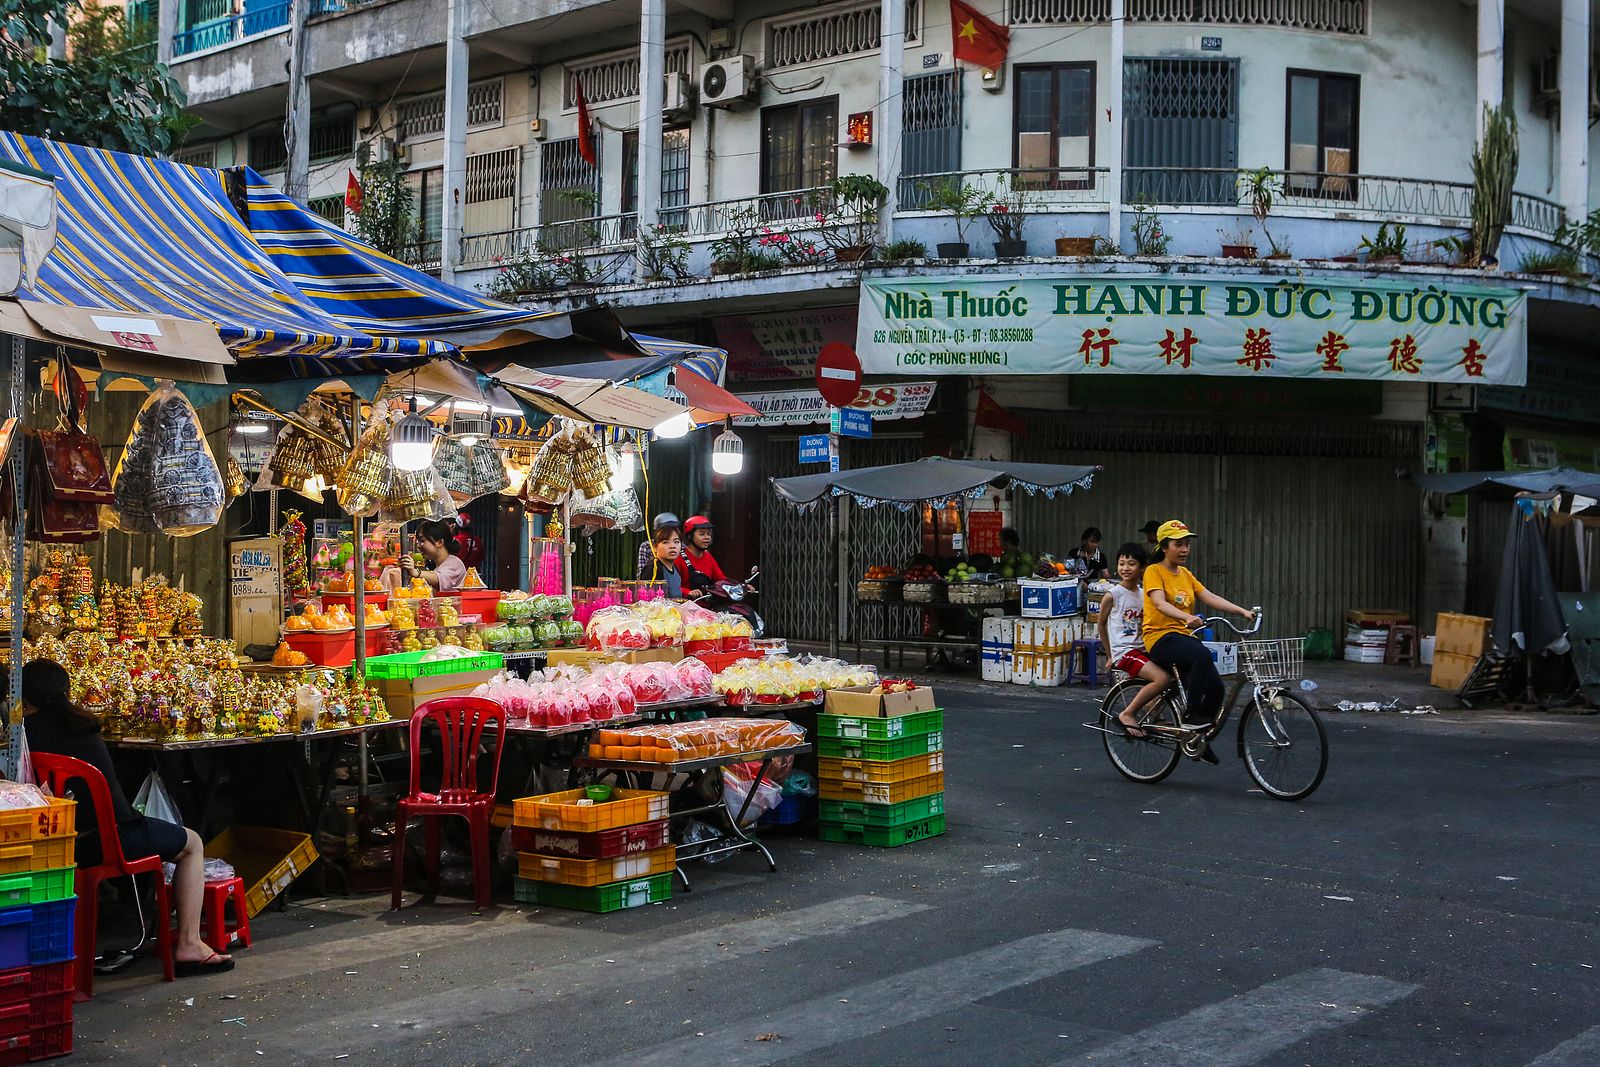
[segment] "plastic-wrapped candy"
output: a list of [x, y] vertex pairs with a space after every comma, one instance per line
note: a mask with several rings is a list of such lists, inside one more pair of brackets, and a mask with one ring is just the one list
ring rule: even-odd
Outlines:
[[707, 696], [714, 692], [714, 674], [708, 665], [701, 660], [693, 657], [688, 657], [676, 664], [673, 668], [679, 679], [688, 691], [688, 696], [696, 697]]
[[597, 611], [591, 618], [586, 630], [588, 642], [592, 648], [608, 650], [643, 650], [651, 647], [651, 633], [644, 621], [633, 611], [624, 607], [612, 607]]

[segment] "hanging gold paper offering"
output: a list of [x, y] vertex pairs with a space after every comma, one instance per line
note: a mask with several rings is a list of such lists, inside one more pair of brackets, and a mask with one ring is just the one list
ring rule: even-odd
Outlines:
[[342, 467], [335, 481], [338, 502], [343, 510], [350, 515], [370, 516], [376, 513], [388, 489], [393, 470], [388, 451], [390, 424], [386, 412], [375, 413], [352, 453]]

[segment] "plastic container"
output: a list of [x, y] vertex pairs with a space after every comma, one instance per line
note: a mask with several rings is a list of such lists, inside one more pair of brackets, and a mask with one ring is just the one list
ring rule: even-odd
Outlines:
[[29, 1063], [68, 1054], [73, 1051], [72, 1036], [73, 1027], [70, 1020], [63, 1023], [31, 1029], [26, 1034], [19, 1034], [0, 1042], [0, 1066]]
[[673, 874], [669, 872], [646, 878], [589, 888], [562, 885], [519, 878], [516, 882], [514, 894], [517, 901], [598, 913], [606, 913], [670, 900]]
[[76, 802], [70, 799], [50, 798], [48, 807], [18, 809], [0, 813], [0, 845], [21, 841], [35, 841], [59, 837], [72, 838], [75, 834]]
[[473, 653], [462, 657], [424, 662], [425, 650], [368, 658], [366, 662], [366, 677], [370, 680], [411, 680], [415, 678], [482, 670], [499, 670], [504, 668], [504, 654], [493, 652]]
[[924, 777], [944, 770], [944, 752], [935, 752], [891, 761], [870, 761], [854, 759], [818, 758], [818, 778], [825, 781], [849, 781], [894, 784]]
[[492, 620], [496, 618], [497, 607], [502, 594], [499, 590], [460, 590], [460, 615], [477, 615], [484, 620]]
[[74, 896], [75, 866], [29, 872], [22, 872], [0, 876], [0, 909], [44, 903], [68, 899]]
[[54, 992], [0, 1007], [0, 1048], [4, 1047], [11, 1039], [40, 1028], [70, 1024], [73, 1017], [73, 991], [69, 989], [63, 992]]
[[601, 783], [584, 787], [587, 799], [593, 800], [599, 803], [607, 802], [611, 799], [613, 788], [609, 783]]
[[73, 920], [76, 898], [0, 910], [0, 971], [62, 962], [74, 958]]
[[58, 836], [27, 842], [15, 842], [0, 846], [0, 876], [17, 873], [57, 869], [75, 865], [75, 836]]
[[577, 802], [586, 799], [584, 789], [573, 789], [545, 795], [517, 799], [514, 803], [514, 826], [583, 832], [593, 832], [666, 819], [669, 815], [670, 793], [645, 790], [614, 789], [611, 801], [582, 805]]
[[341, 631], [291, 630], [283, 632], [283, 640], [292, 650], [300, 652], [308, 657], [312, 666], [341, 667], [352, 665], [354, 659], [355, 639], [353, 629]]
[[585, 859], [601, 859], [645, 852], [663, 847], [670, 843], [670, 821], [662, 820], [590, 833], [517, 827], [513, 831], [513, 844], [517, 851]]
[[[320, 598], [325, 612], [330, 611], [336, 605], [342, 605], [349, 611], [353, 613], [355, 609], [355, 595], [352, 591], [345, 593], [321, 593]], [[389, 599], [387, 593], [379, 592], [367, 592], [364, 598], [364, 604], [375, 606], [381, 610], [386, 608]]]
[[0, 971], [0, 1007], [8, 1006], [31, 1001], [37, 998], [73, 991], [75, 987], [75, 969], [71, 961], [64, 961], [60, 963]]
[[828, 842], [858, 844], [879, 847], [897, 847], [943, 834], [945, 830], [945, 816], [941, 814], [892, 828], [884, 828], [855, 824], [835, 824], [824, 821], [819, 825], [819, 838]]
[[896, 804], [944, 791], [944, 774], [940, 772], [892, 784], [884, 783], [818, 779], [820, 799], [868, 804]]
[[817, 751], [820, 758], [884, 761], [898, 760], [943, 750], [943, 732], [937, 730], [883, 741], [860, 738], [818, 738]]
[[800, 795], [784, 796], [778, 806], [763, 814], [757, 822], [762, 825], [792, 825], [815, 818], [817, 813], [817, 798]]
[[943, 729], [943, 709], [935, 709], [896, 717], [862, 717], [819, 714], [817, 732], [819, 738], [864, 739], [884, 741]]
[[518, 876], [524, 879], [570, 886], [590, 888], [617, 882], [649, 877], [671, 872], [675, 865], [676, 848], [671, 845], [653, 850], [624, 856], [594, 859], [560, 857], [534, 853], [518, 853]]
[[226, 859], [246, 886], [245, 898], [249, 916], [256, 916], [319, 858], [310, 835], [294, 831], [248, 826], [231, 826], [205, 845], [205, 856]]
[[822, 821], [835, 824], [850, 824], [885, 829], [906, 825], [923, 820], [931, 816], [945, 814], [944, 793], [938, 793], [896, 804], [884, 805], [822, 800], [819, 805], [819, 817]]

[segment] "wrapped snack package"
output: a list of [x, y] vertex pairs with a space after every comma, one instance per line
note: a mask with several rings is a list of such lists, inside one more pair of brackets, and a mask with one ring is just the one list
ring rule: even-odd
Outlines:
[[685, 631], [684, 619], [674, 602], [663, 599], [657, 599], [635, 604], [632, 609], [644, 622], [650, 636], [651, 647], [670, 647], [682, 645]]
[[643, 650], [651, 647], [652, 638], [650, 628], [632, 609], [618, 606], [599, 610], [592, 616], [586, 629], [588, 644], [593, 648], [607, 650]]
[[389, 457], [390, 424], [387, 413], [379, 410], [371, 419], [336, 479], [337, 499], [342, 509], [349, 515], [371, 516], [377, 513], [381, 501], [388, 490], [394, 472]]
[[655, 725], [617, 730], [600, 729], [588, 752], [593, 757], [666, 763], [784, 748], [803, 743], [806, 734], [799, 725], [783, 720], [728, 718]]
[[714, 691], [714, 675], [709, 666], [699, 659], [689, 657], [672, 666], [687, 691], [686, 696], [693, 697], [702, 697], [711, 695]]

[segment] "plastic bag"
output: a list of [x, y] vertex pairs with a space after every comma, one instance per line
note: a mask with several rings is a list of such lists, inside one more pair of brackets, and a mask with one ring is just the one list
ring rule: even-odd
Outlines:
[[[722, 800], [731, 818], [738, 818], [743, 807], [744, 818], [738, 823], [742, 826], [751, 825], [768, 811], [774, 809], [781, 803], [783, 796], [781, 788], [764, 778], [753, 783], [753, 773], [744, 772], [744, 765], [723, 768], [722, 783]], [[755, 792], [751, 796], [752, 784]]]
[[148, 818], [161, 820], [183, 826], [182, 819], [165, 786], [163, 781], [157, 772], [151, 770], [144, 781], [133, 802], [133, 808]]

